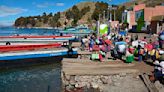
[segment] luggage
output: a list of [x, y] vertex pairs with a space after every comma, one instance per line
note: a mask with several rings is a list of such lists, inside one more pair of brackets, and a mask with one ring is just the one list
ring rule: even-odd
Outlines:
[[134, 60], [134, 55], [130, 55], [126, 57], [126, 63], [132, 63]]
[[102, 61], [103, 58], [101, 54], [92, 54], [91, 56], [91, 60], [98, 60]]

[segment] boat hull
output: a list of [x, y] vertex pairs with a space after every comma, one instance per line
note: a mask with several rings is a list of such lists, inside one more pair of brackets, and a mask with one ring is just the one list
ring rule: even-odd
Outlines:
[[53, 40], [55, 39], [50, 40], [46, 39], [37, 39], [39, 40], [33, 39], [0, 39], [0, 45], [7, 45], [5, 44], [10, 43], [10, 45], [31, 45], [38, 44], [36, 45], [41, 44], [48, 44], [52, 43], [50, 44], [55, 43], [61, 43], [59, 44], [67, 43], [70, 41], [68, 40], [55, 40], [57, 39]]
[[0, 39], [33, 39], [31, 40], [38, 39], [42, 39], [42, 40], [46, 39], [50, 39], [53, 40], [51, 39], [60, 40], [75, 40], [75, 36], [0, 36]]
[[56, 49], [47, 49], [49, 50], [45, 49], [47, 50], [34, 51], [36, 50], [32, 51], [18, 52], [11, 52], [1, 53], [0, 56], [0, 61], [9, 60], [16, 60], [25, 59], [36, 58], [40, 58], [53, 57], [64, 56], [68, 55], [72, 56], [70, 55], [74, 55], [78, 54], [77, 51], [77, 49], [76, 48], [72, 49], [72, 51], [67, 50], [69, 49], [65, 49], [67, 48], [59, 50], [55, 48]]
[[36, 45], [38, 44], [32, 45], [6, 45], [0, 46], [0, 52], [4, 52], [13, 51], [19, 51], [30, 50], [43, 49], [54, 48], [54, 47], [58, 48], [62, 46], [60, 43], [55, 43], [51, 44], [40, 44]]

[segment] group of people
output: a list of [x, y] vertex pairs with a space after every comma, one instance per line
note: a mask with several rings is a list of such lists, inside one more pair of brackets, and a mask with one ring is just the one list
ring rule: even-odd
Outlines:
[[[122, 35], [118, 33], [115, 33], [105, 34], [99, 37], [98, 38], [96, 34], [93, 34], [89, 36], [85, 36], [81, 41], [81, 45], [84, 51], [86, 49], [94, 53], [98, 54], [99, 58], [96, 59], [98, 59], [102, 62], [103, 58], [108, 58], [112, 55], [113, 59], [119, 59], [123, 60], [122, 56], [128, 57], [130, 56], [140, 62], [142, 61], [151, 60], [153, 61], [156, 66], [158, 66], [158, 67], [159, 71], [162, 71], [163, 73], [160, 73], [163, 75], [159, 75], [159, 72], [158, 73], [156, 76], [163, 76], [164, 73], [164, 67], [163, 62], [164, 62], [163, 57], [164, 52], [162, 48], [164, 43], [164, 31], [161, 31], [158, 36], [158, 37], [153, 36], [148, 38], [148, 37], [145, 36], [141, 38], [141, 36], [135, 35], [131, 35], [127, 33], [126, 35]], [[133, 59], [130, 60], [132, 61], [128, 61], [128, 63], [133, 61]], [[160, 67], [162, 68], [159, 69], [159, 66]], [[158, 64], [157, 62], [158, 60]]]

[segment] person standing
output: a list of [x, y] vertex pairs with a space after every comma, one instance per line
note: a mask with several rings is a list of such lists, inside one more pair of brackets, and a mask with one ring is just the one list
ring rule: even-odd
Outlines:
[[142, 45], [138, 45], [138, 61], [141, 62], [143, 61], [143, 57], [144, 51], [141, 46]]
[[158, 38], [159, 40], [159, 47], [162, 48], [163, 47], [164, 37], [164, 31], [163, 31], [161, 32], [160, 33]]
[[82, 37], [81, 43], [82, 49], [83, 51], [86, 47], [87, 42], [88, 44], [88, 39], [86, 35], [83, 39]]

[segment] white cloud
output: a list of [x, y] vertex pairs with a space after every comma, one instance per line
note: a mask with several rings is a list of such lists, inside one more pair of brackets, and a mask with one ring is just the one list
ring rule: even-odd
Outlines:
[[46, 8], [50, 6], [64, 6], [64, 3], [50, 3], [46, 2], [44, 3], [35, 5], [37, 6], [35, 7], [42, 8]]
[[0, 8], [0, 17], [3, 17], [11, 15], [15, 15], [20, 13], [25, 12], [28, 10], [26, 9], [18, 8], [5, 6], [3, 5], [1, 5]]
[[45, 3], [41, 4], [37, 4], [36, 7], [41, 8], [45, 8], [52, 5], [53, 4], [48, 3]]
[[56, 3], [56, 6], [64, 6], [64, 3]]
[[14, 23], [11, 21], [0, 21], [0, 27], [7, 26], [12, 26]]

